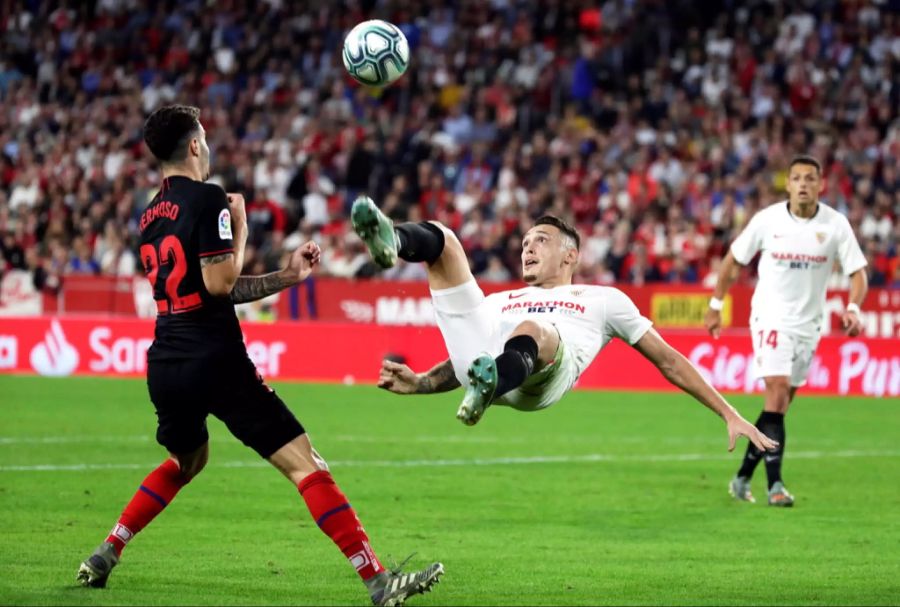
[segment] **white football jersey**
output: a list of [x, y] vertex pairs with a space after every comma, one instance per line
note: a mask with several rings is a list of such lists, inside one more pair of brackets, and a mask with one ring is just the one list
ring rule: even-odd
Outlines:
[[751, 301], [751, 324], [770, 327], [803, 335], [815, 335], [821, 327], [826, 296], [826, 286], [835, 260], [839, 261], [844, 272], [849, 275], [866, 266], [866, 261], [847, 218], [832, 208], [820, 202], [814, 216], [808, 219], [799, 218], [790, 212], [787, 201], [782, 201], [759, 211], [732, 244], [730, 249], [737, 262], [744, 265], [750, 262], [757, 252], [762, 252], [758, 268], [758, 282]]
[[634, 303], [621, 291], [611, 287], [581, 284], [571, 284], [548, 289], [536, 287], [493, 293], [487, 297], [481, 309], [489, 312], [498, 322], [499, 335], [507, 336], [524, 320], [539, 320], [552, 323], [556, 326], [565, 347], [574, 353], [579, 376], [593, 360], [601, 349], [614, 337], [619, 337], [631, 345], [637, 342], [653, 324], [650, 320], [641, 315]]

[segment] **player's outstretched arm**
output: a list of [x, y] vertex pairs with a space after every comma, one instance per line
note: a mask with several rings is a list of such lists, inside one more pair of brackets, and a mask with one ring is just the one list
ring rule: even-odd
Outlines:
[[651, 328], [633, 346], [660, 370], [667, 380], [692, 396], [725, 420], [729, 435], [729, 451], [734, 449], [737, 437], [745, 436], [759, 448], [764, 451], [776, 448], [778, 443], [767, 437], [738, 413], [702, 376], [689, 360], [663, 340], [657, 332]]
[[449, 359], [440, 363], [427, 372], [418, 374], [412, 371], [407, 365], [387, 360], [383, 361], [378, 383], [379, 387], [398, 394], [429, 394], [449, 391], [461, 386], [455, 375]]
[[264, 275], [256, 276], [242, 276], [238, 278], [231, 292], [231, 299], [235, 304], [255, 301], [295, 285], [307, 278], [315, 266], [321, 261], [321, 251], [315, 242], [310, 241], [299, 247], [293, 252], [287, 265], [281, 270]]

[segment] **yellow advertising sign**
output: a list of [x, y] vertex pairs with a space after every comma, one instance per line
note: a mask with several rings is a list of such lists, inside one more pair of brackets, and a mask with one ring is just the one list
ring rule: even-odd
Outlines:
[[[704, 320], [709, 304], [710, 295], [699, 293], [654, 293], [651, 297], [651, 319], [658, 328], [704, 328]], [[724, 306], [722, 312], [722, 326], [727, 327], [731, 325], [732, 317], [732, 297], [728, 294], [724, 300]]]

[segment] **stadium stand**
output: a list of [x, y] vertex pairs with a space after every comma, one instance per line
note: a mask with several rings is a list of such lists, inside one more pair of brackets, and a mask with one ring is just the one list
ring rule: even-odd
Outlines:
[[[54, 292], [76, 273], [127, 276], [141, 271], [135, 252], [137, 218], [158, 187], [158, 176], [140, 136], [145, 115], [162, 103], [177, 102], [201, 106], [212, 155], [212, 181], [246, 194], [251, 233], [244, 272], [257, 273], [277, 268], [285, 252], [311, 236], [323, 246], [322, 275], [368, 277], [375, 274], [346, 218], [355, 196], [367, 192], [395, 219], [440, 219], [459, 233], [480, 279], [503, 281], [520, 277], [519, 244], [523, 226], [547, 211], [576, 222], [585, 238], [578, 280], [601, 283], [682, 282], [712, 286], [723, 250], [756, 210], [781, 198], [788, 160], [794, 153], [812, 153], [827, 167], [824, 200], [849, 216], [868, 259], [871, 286], [900, 288], [900, 4], [897, 0], [776, 2], [763, 0], [706, 2], [703, 11], [687, 0], [527, 1], [244, 2], [154, 1], [43, 2], [3, 0], [0, 16], [0, 270], [29, 269], [38, 288]], [[338, 52], [346, 29], [372, 15], [400, 25], [412, 46], [412, 70], [381, 93], [361, 88], [345, 75]], [[419, 278], [422, 268], [400, 264], [387, 278]], [[752, 283], [752, 267], [740, 279]]]

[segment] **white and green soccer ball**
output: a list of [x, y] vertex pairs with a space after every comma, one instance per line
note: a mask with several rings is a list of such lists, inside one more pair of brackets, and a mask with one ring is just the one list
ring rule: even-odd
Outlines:
[[404, 74], [409, 64], [409, 47], [407, 39], [401, 30], [391, 23], [381, 20], [369, 20], [356, 25], [348, 34], [344, 41], [342, 56], [344, 65], [349, 75], [365, 86], [384, 87], [394, 82]]

